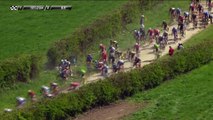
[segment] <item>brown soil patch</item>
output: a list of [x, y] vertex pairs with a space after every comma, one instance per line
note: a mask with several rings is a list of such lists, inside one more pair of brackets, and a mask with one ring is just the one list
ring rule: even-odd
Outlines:
[[74, 119], [75, 120], [118, 120], [132, 113], [137, 111], [137, 110], [146, 106], [148, 104], [146, 103], [131, 103], [126, 101], [122, 101], [122, 102], [115, 103], [110, 105], [98, 108], [97, 108], [90, 110], [82, 115], [81, 115]]

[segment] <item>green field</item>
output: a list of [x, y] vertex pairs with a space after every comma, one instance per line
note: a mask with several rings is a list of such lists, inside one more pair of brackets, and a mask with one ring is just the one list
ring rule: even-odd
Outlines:
[[[0, 95], [1, 102], [0, 103], [0, 110], [4, 109], [5, 107], [14, 108], [15, 104], [15, 97], [20, 96], [24, 96], [24, 97], [28, 96], [26, 94], [28, 89], [31, 89], [35, 91], [39, 94], [40, 87], [43, 85], [49, 85], [50, 82], [55, 81], [59, 83], [63, 84], [60, 79], [56, 78], [56, 74], [58, 74], [54, 71], [43, 71], [40, 76], [40, 77], [30, 83], [27, 84], [23, 83], [17, 83], [17, 85], [12, 89], [5, 91], [1, 92]], [[168, 11], [168, 10], [171, 6], [185, 8], [183, 9], [187, 10], [189, 2], [190, 1], [178, 1], [174, 2], [172, 1], [168, 1], [162, 4], [159, 4], [155, 6], [158, 9], [153, 9], [147, 10], [143, 13], [146, 17], [146, 28], [152, 27], [152, 28], [156, 27], [160, 25], [162, 20], [169, 20]], [[129, 47], [132, 47], [135, 41], [132, 35], [132, 31], [135, 29], [137, 29], [140, 27], [139, 24], [140, 15], [138, 15], [138, 18], [136, 18], [134, 23], [128, 25], [126, 30], [115, 37], [113, 39], [118, 41], [119, 43], [119, 47], [124, 50]], [[103, 43], [109, 43], [107, 42], [111, 39], [107, 39], [103, 40]], [[71, 79], [66, 82], [66, 83], [70, 83], [70, 81], [75, 80], [80, 80], [75, 78], [76, 79]], [[98, 48], [96, 47], [95, 46], [93, 51], [94, 51]], [[161, 11], [158, 10], [161, 9]], [[155, 13], [155, 15], [152, 14]]]
[[[0, 43], [1, 41], [0, 48], [0, 60], [5, 58], [10, 57], [24, 53], [34, 53], [45, 54], [47, 50], [53, 42], [70, 36], [73, 31], [78, 27], [87, 25], [99, 17], [104, 15], [104, 14], [108, 13], [114, 9], [119, 7], [127, 1], [70, 1], [66, 0], [54, 1], [49, 0], [47, 1], [38, 0], [34, 1], [24, 1], [20, 0], [20, 1], [13, 0], [11, 1], [0, 1], [0, 17], [1, 15], [0, 24]], [[72, 5], [73, 9], [70, 11], [12, 11], [8, 10], [10, 5]]]
[[213, 92], [213, 61], [211, 63], [193, 71], [187, 74], [180, 76], [173, 80], [169, 81], [154, 89], [141, 93], [137, 94], [131, 98], [131, 101], [138, 102], [144, 102], [148, 103], [146, 107], [133, 114], [129, 117], [125, 118], [127, 120], [146, 120], [144, 119], [153, 120], [164, 120], [162, 119], [170, 120], [179, 119], [183, 120], [187, 120], [202, 119], [209, 120], [213, 118], [213, 102], [212, 104], [213, 98], [212, 94]]

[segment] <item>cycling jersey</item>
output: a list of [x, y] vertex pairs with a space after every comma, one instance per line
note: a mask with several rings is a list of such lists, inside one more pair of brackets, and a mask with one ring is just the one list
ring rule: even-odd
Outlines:
[[26, 98], [20, 97], [15, 98], [17, 99], [18, 104], [22, 104], [25, 103], [26, 100], [24, 99]]
[[195, 7], [192, 3], [190, 6], [190, 10], [193, 12], [195, 8]]
[[161, 36], [160, 35], [158, 39], [160, 43], [162, 40], [163, 42], [163, 37]]
[[152, 30], [154, 31], [154, 35], [159, 35], [160, 34], [160, 30], [156, 29]]
[[177, 8], [176, 11], [177, 14], [181, 14], [181, 9], [179, 8]]
[[101, 51], [103, 51], [107, 48], [103, 45], [100, 46]]
[[163, 35], [164, 37], [168, 37], [168, 33], [166, 32], [164, 32]]
[[107, 59], [107, 55], [106, 51], [103, 51], [102, 54], [102, 59], [105, 60]]
[[115, 47], [111, 46], [110, 45], [109, 52], [111, 53], [115, 52]]
[[117, 63], [117, 66], [121, 66], [124, 65], [124, 61], [123, 60], [119, 60]]
[[204, 17], [207, 17], [209, 16], [209, 13], [210, 12], [206, 11], [202, 13], [206, 16]]
[[92, 62], [92, 58], [93, 59], [91, 55], [88, 55], [86, 61], [88, 62]]
[[154, 44], [154, 48], [157, 48], [155, 49], [159, 48], [159, 45], [158, 44]]
[[136, 57], [134, 63], [134, 65], [132, 66], [134, 66], [139, 63], [141, 63], [141, 59], [140, 59]]
[[179, 16], [179, 18], [178, 18], [180, 22], [183, 22], [184, 19], [183, 16]]
[[149, 36], [152, 36], [154, 31], [150, 29], [149, 31], [148, 29]]
[[192, 18], [194, 21], [197, 17], [197, 15], [196, 14], [192, 14]]
[[175, 33], [177, 33], [177, 29], [175, 28], [173, 28], [172, 31], [173, 35]]
[[174, 50], [175, 49], [171, 48], [169, 50], [169, 55], [172, 56], [174, 54]]

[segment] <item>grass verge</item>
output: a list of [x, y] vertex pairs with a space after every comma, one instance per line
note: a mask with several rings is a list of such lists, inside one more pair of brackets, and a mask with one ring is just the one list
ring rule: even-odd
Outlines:
[[209, 64], [201, 67], [187, 74], [178, 77], [172, 80], [165, 83], [157, 88], [134, 95], [130, 100], [136, 102], [141, 102], [145, 101], [149, 103], [146, 107], [139, 111], [134, 113], [130, 116], [124, 119], [127, 120], [137, 120], [141, 119], [146, 120], [156, 119], [160, 120], [165, 119], [169, 120], [176, 119], [192, 120], [193, 119], [212, 119], [213, 115], [213, 103], [212, 105], [213, 98], [212, 94], [213, 90], [213, 61]]

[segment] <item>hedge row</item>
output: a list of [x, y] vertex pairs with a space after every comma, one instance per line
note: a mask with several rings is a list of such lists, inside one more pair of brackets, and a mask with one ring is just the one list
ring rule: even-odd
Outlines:
[[47, 53], [49, 66], [53, 66], [57, 65], [58, 61], [63, 58], [68, 58], [72, 55], [76, 56], [80, 56], [84, 55], [88, 52], [90, 47], [96, 43], [100, 42], [101, 40], [105, 38], [109, 38], [116, 35], [116, 33], [117, 33], [124, 29], [126, 25], [132, 22], [136, 15], [140, 15], [140, 13], [144, 7], [145, 6], [147, 6], [147, 4], [155, 4], [159, 2], [160, 1], [152, 0], [133, 0], [128, 2], [119, 9], [116, 10], [107, 15], [103, 16], [95, 21], [90, 25], [86, 27], [83, 27], [78, 29], [72, 34], [70, 38], [65, 39], [55, 42], [53, 46], [49, 49]]
[[[112, 12], [112, 14], [109, 14], [100, 18], [90, 25], [89, 26], [80, 28], [75, 31], [72, 35], [71, 39], [66, 39], [55, 42], [55, 44], [48, 50], [47, 54], [48, 58], [48, 62], [51, 66], [55, 66], [60, 59], [63, 58], [68, 58], [72, 55], [77, 56], [79, 56], [86, 52], [84, 50], [88, 49], [94, 42], [102, 39], [103, 38], [107, 38], [116, 34], [114, 33], [121, 31], [126, 24], [130, 23], [136, 14], [139, 10], [139, 5], [144, 5], [148, 3], [157, 3], [155, 2], [151, 2], [155, 0], [141, 0], [133, 2], [131, 0], [120, 9]], [[17, 81], [26, 82], [37, 75], [38, 75], [39, 69], [40, 64], [41, 66], [40, 56], [32, 55], [21, 55], [17, 57], [19, 58], [13, 57], [15, 58], [9, 58], [2, 61], [0, 61], [0, 89], [9, 88], [13, 86]], [[140, 4], [138, 4], [139, 2], [140, 1]]]
[[35, 77], [39, 74], [39, 67], [41, 59], [41, 57], [36, 55], [22, 55], [15, 58], [6, 59], [2, 61], [0, 61], [0, 89], [4, 89], [9, 88], [15, 85], [17, 81], [18, 82], [27, 82], [31, 79]]
[[213, 41], [206, 41], [202, 43], [183, 50], [175, 53], [173, 57], [166, 57], [158, 61], [152, 63], [140, 69], [136, 69], [128, 72], [116, 74], [104, 80], [93, 83], [86, 85], [75, 91], [71, 93], [59, 95], [57, 98], [48, 100], [41, 101], [41, 102], [36, 104], [32, 107], [23, 109], [22, 110], [4, 114], [1, 118], [26, 120], [24, 119], [36, 120], [40, 119], [55, 120], [60, 120], [65, 119], [70, 116], [74, 116], [91, 108], [98, 106], [106, 105], [116, 100], [125, 98], [126, 97], [131, 96], [137, 92], [152, 88], [160, 85], [163, 81], [171, 79], [180, 74], [188, 72], [202, 65], [210, 62], [213, 58]]

